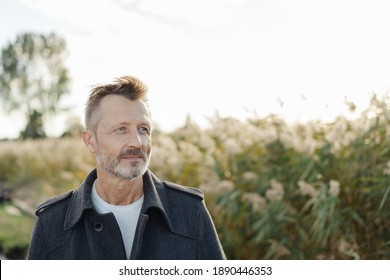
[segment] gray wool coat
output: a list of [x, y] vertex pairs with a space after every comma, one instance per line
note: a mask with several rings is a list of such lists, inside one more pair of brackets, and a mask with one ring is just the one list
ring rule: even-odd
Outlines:
[[[184, 187], [173, 183], [161, 181], [148, 170], [144, 175], [144, 200], [137, 226], [130, 259], [188, 259], [192, 260], [201, 259], [226, 259], [211, 218], [203, 200], [203, 193], [197, 189]], [[97, 177], [95, 169], [75, 191], [70, 191], [45, 202], [38, 207], [36, 213], [36, 220], [28, 253], [28, 259], [78, 260], [83, 259], [126, 259], [121, 233], [113, 213], [98, 214], [92, 204], [91, 192], [93, 183]]]

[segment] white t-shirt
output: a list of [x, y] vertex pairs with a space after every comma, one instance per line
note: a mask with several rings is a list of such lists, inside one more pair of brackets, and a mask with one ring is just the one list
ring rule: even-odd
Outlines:
[[144, 196], [132, 203], [128, 205], [114, 205], [110, 204], [105, 201], [97, 194], [96, 189], [96, 180], [93, 185], [92, 192], [92, 198], [93, 204], [98, 213], [102, 214], [107, 213], [113, 213], [116, 219], [122, 234], [123, 241], [126, 253], [127, 259], [129, 259], [134, 239], [135, 233], [136, 228], [144, 198]]

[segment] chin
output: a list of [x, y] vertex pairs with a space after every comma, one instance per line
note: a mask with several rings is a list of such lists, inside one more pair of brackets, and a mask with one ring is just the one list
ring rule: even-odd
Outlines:
[[147, 171], [147, 167], [143, 167], [139, 168], [136, 168], [132, 170], [126, 169], [125, 170], [121, 168], [121, 169], [114, 170], [114, 174], [118, 177], [125, 179], [129, 179], [131, 180], [137, 177], [143, 176], [146, 171]]

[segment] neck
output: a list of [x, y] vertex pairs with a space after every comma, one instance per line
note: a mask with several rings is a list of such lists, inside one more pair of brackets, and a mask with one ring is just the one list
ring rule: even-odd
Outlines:
[[110, 204], [115, 205], [127, 205], [132, 203], [138, 200], [144, 194], [143, 189], [143, 180], [142, 176], [136, 177], [132, 179], [125, 179], [117, 177], [104, 171], [97, 168], [97, 175], [96, 190], [98, 195], [105, 201]]

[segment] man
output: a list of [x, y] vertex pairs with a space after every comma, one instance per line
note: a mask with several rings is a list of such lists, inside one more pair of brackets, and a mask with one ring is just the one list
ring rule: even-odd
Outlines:
[[96, 86], [92, 89], [87, 105], [85, 117], [86, 129], [83, 133], [82, 137], [87, 149], [96, 156], [96, 169], [92, 171], [77, 189], [51, 199], [38, 206], [36, 213], [37, 217], [28, 254], [28, 259], [224, 259], [225, 257], [212, 221], [204, 203], [203, 194], [200, 190], [181, 186], [160, 180], [148, 170], [151, 151], [151, 139], [152, 131], [151, 118], [146, 99], [146, 86], [135, 77], [124, 76], [109, 84]]

